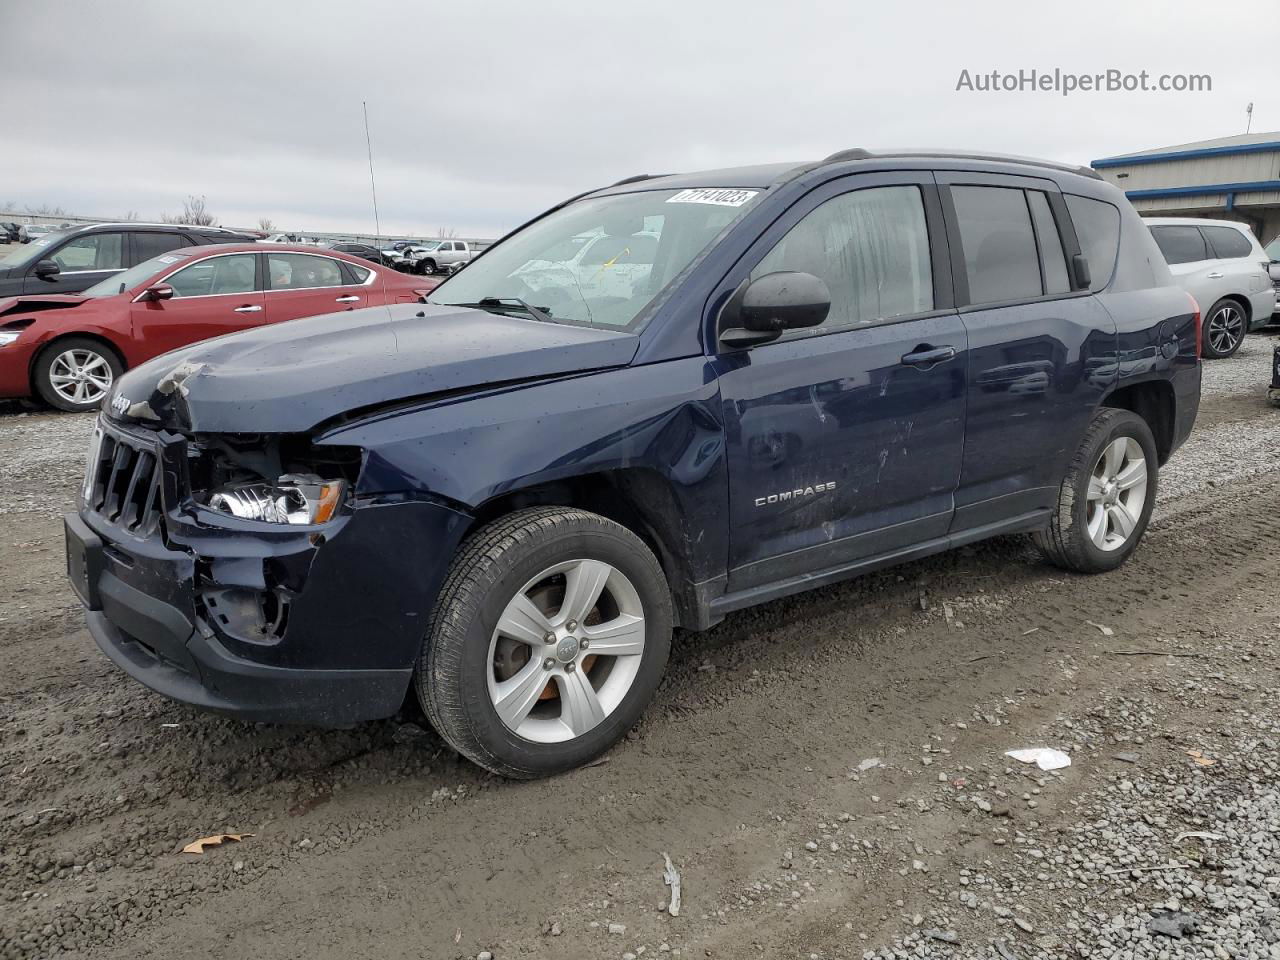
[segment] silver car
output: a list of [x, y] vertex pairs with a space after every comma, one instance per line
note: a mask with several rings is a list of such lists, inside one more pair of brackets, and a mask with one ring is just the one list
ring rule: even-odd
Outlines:
[[1177, 283], [1195, 298], [1202, 311], [1203, 356], [1212, 359], [1229, 357], [1239, 349], [1246, 333], [1270, 322], [1276, 305], [1276, 291], [1268, 271], [1271, 260], [1247, 225], [1232, 221], [1191, 218], [1144, 218], [1164, 256]]

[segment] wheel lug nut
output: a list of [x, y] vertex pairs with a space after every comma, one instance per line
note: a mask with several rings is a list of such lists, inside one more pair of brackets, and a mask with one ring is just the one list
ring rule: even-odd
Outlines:
[[544, 643], [549, 644], [553, 644], [557, 641], [554, 632], [548, 632], [544, 634]]
[[588, 648], [589, 644], [589, 640], [586, 638], [582, 638], [579, 643], [580, 649], [584, 650]]
[[554, 666], [556, 662], [555, 658], [549, 657], [544, 660], [544, 670], [551, 670]]
[[573, 672], [575, 669], [575, 662], [571, 661], [565, 664], [565, 670], [568, 672]]
[[571, 632], [577, 628], [577, 622], [573, 620], [569, 620], [566, 625], [566, 629]]

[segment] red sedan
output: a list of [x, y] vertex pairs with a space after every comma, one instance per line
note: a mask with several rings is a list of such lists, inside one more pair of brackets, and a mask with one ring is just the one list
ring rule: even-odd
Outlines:
[[227, 244], [191, 247], [166, 253], [112, 276], [80, 294], [0, 298], [0, 397], [38, 396], [59, 409], [77, 411], [96, 408], [121, 372], [160, 354], [201, 340], [254, 327], [308, 316], [421, 299], [439, 281], [407, 276], [345, 254], [302, 245]]

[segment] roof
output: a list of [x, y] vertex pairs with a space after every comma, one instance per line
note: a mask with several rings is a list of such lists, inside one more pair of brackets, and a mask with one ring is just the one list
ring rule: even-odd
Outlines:
[[1091, 165], [1095, 169], [1217, 156], [1227, 156], [1261, 152], [1280, 151], [1280, 131], [1273, 131], [1230, 136], [1161, 147], [1094, 160]]
[[1225, 226], [1248, 231], [1248, 225], [1237, 221], [1213, 218], [1149, 216], [1143, 216], [1143, 221], [1148, 224], [1161, 225], [1219, 226]]
[[712, 187], [765, 189], [783, 180], [818, 167], [842, 162], [907, 160], [919, 163], [930, 161], [976, 163], [999, 163], [1035, 167], [1082, 176], [1097, 180], [1102, 178], [1091, 169], [1077, 165], [1007, 154], [931, 149], [917, 149], [869, 151], [859, 147], [834, 153], [819, 161], [764, 164], [667, 175], [640, 175], [626, 178], [592, 193], [627, 192], [637, 190], [703, 188]]

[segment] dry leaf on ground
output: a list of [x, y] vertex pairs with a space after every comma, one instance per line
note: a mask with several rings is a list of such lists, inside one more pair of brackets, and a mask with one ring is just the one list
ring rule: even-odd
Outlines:
[[255, 836], [249, 833], [242, 834], [218, 834], [198, 839], [182, 848], [182, 853], [201, 854], [206, 846], [217, 846], [229, 841], [238, 842], [244, 838]]

